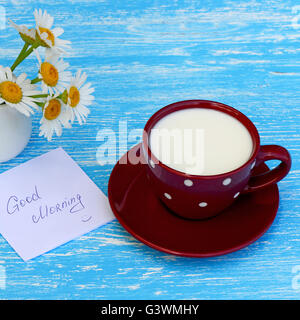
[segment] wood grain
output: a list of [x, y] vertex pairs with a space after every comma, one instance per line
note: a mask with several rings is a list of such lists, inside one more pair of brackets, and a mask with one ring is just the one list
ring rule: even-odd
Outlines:
[[[113, 164], [101, 166], [97, 163], [96, 152], [101, 142], [96, 140], [97, 132], [102, 129], [118, 130], [119, 120], [128, 120], [128, 130], [142, 128], [151, 114], [168, 103], [186, 99], [208, 99], [223, 102], [239, 109], [252, 119], [260, 132], [262, 144], [281, 144], [291, 151], [293, 165], [290, 173], [280, 184], [280, 206], [277, 218], [268, 232], [259, 240], [245, 249], [222, 257], [203, 259], [178, 258], [155, 251], [136, 241], [115, 221], [27, 263], [22, 262], [5, 240], [0, 237], [0, 264], [6, 268], [6, 290], [0, 289], [0, 298], [5, 299], [266, 299], [299, 299], [300, 291], [292, 288], [292, 268], [300, 264], [300, 245], [299, 228], [300, 210], [299, 117], [300, 51], [299, 47], [300, 31], [292, 23], [297, 15], [292, 9], [299, 1], [245, 1], [131, 1], [112, 0], [92, 1], [25, 1], [21, 0], [7, 1], [0, 0], [0, 4], [5, 8], [7, 16], [17, 23], [30, 25], [33, 21], [33, 8], [47, 9], [55, 18], [55, 25], [65, 28], [64, 39], [72, 40], [72, 50], [67, 58], [73, 72], [80, 68], [86, 71], [96, 90], [96, 99], [87, 125], [81, 126], [75, 125], [72, 130], [64, 131], [63, 136], [49, 144], [38, 136], [39, 114], [34, 115], [34, 129], [29, 145], [19, 157], [0, 166], [0, 173], [60, 145], [70, 154], [101, 189], [106, 193], [108, 180]], [[15, 31], [8, 26], [0, 32], [0, 65], [10, 65], [22, 44]], [[15, 71], [25, 71], [35, 78], [36, 61], [33, 56]]]

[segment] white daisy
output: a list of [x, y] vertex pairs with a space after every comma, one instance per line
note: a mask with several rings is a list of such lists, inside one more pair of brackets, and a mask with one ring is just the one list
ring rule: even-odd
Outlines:
[[71, 128], [70, 119], [70, 115], [69, 108], [64, 104], [62, 100], [58, 98], [58, 93], [54, 96], [48, 96], [45, 104], [43, 108], [43, 116], [40, 122], [41, 126], [40, 127], [40, 132], [39, 136], [45, 136], [50, 142], [54, 133], [58, 136], [61, 136], [63, 127], [67, 128]]
[[38, 66], [39, 68], [38, 78], [42, 80], [42, 89], [43, 93], [47, 93], [54, 94], [58, 92], [63, 92], [66, 87], [70, 81], [72, 76], [70, 71], [65, 71], [69, 66], [69, 64], [60, 59], [58, 55], [50, 55], [46, 54], [45, 61], [44, 59], [43, 63], [37, 50], [35, 50], [39, 64]]
[[37, 33], [41, 40], [42, 46], [46, 47], [46, 51], [53, 51], [57, 54], [65, 53], [65, 49], [70, 49], [70, 41], [59, 39], [58, 37], [64, 33], [64, 30], [61, 28], [55, 28], [51, 29], [53, 24], [54, 18], [45, 11], [43, 13], [41, 9], [39, 11], [35, 9], [34, 14], [35, 19], [36, 23], [36, 27]]
[[35, 90], [36, 86], [31, 83], [30, 79], [26, 79], [27, 75], [23, 73], [17, 77], [13, 74], [10, 68], [4, 68], [0, 65], [0, 104], [4, 102], [9, 106], [16, 109], [27, 116], [34, 113], [33, 108], [38, 110], [38, 106], [34, 103], [40, 99], [32, 98], [31, 96], [40, 94], [40, 91]]
[[90, 112], [87, 106], [91, 105], [94, 99], [94, 98], [91, 94], [95, 91], [91, 87], [91, 83], [84, 84], [87, 78], [86, 72], [81, 73], [81, 70], [78, 70], [75, 77], [72, 78], [69, 86], [67, 90], [67, 103], [70, 108], [71, 112], [71, 121], [73, 122], [76, 118], [80, 124], [86, 122], [86, 118]]
[[36, 30], [34, 29], [29, 29], [24, 25], [18, 25], [14, 23], [14, 22], [9, 19], [8, 19], [13, 28], [15, 28], [19, 33], [24, 42], [25, 42], [31, 45], [32, 44], [35, 42], [36, 38]]

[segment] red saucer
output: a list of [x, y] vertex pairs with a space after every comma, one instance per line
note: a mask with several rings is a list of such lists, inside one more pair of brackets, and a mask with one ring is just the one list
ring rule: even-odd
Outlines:
[[[181, 218], [170, 212], [154, 194], [150, 188], [145, 171], [145, 164], [120, 164], [118, 161], [111, 174], [108, 187], [108, 195], [111, 207], [116, 217], [124, 228], [138, 240], [155, 249], [171, 254], [189, 257], [206, 257], [222, 255], [238, 250], [252, 243], [264, 234], [271, 225], [277, 213], [279, 202], [279, 194], [277, 185], [275, 184], [260, 191], [242, 195], [237, 199], [233, 205], [215, 217], [209, 219], [193, 221]], [[255, 169], [257, 174], [267, 171], [268, 167], [264, 164]], [[140, 152], [140, 143], [129, 152]]]

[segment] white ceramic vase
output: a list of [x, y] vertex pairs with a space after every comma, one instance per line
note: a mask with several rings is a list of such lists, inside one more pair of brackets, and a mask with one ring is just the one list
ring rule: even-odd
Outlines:
[[31, 117], [27, 117], [21, 113], [3, 103], [0, 107], [0, 163], [5, 162], [15, 157], [22, 152], [28, 143], [31, 136], [32, 130], [32, 122]]

